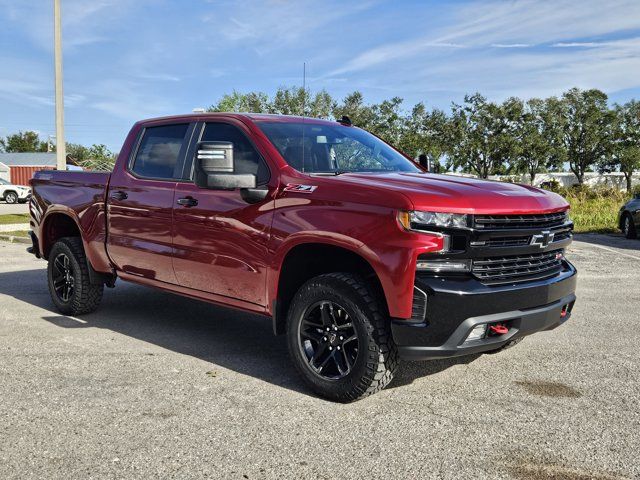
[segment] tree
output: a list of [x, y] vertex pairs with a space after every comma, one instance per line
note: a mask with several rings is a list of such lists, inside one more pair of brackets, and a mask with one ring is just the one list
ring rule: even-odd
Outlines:
[[287, 115], [303, 115], [319, 118], [330, 118], [335, 102], [327, 91], [321, 90], [314, 95], [300, 87], [279, 87], [272, 100], [265, 92], [257, 92], [241, 93], [234, 90], [231, 94], [226, 94], [215, 104], [209, 107], [207, 111], [218, 112], [241, 112], [264, 113], [273, 113]]
[[492, 102], [487, 102], [486, 98], [478, 93], [465, 96], [463, 105], [452, 104], [451, 133], [449, 140], [449, 151], [454, 167], [459, 167], [466, 171], [472, 172], [485, 179], [491, 174], [501, 170], [507, 160], [513, 156], [516, 140], [515, 134], [517, 117], [519, 113], [519, 101], [515, 99], [509, 99], [500, 105]]
[[6, 138], [0, 139], [0, 149], [6, 153], [25, 152], [47, 152], [47, 143], [40, 140], [40, 139], [37, 133], [33, 131], [29, 131], [23, 132], [21, 131], [15, 134], [9, 135]]
[[272, 113], [270, 101], [267, 94], [260, 92], [251, 92], [244, 94], [234, 90], [231, 94], [225, 94], [216, 104], [209, 107], [207, 111], [216, 112], [242, 112], [265, 113]]
[[579, 184], [583, 184], [585, 172], [605, 160], [611, 149], [611, 127], [614, 114], [607, 106], [607, 96], [604, 92], [594, 89], [582, 91], [575, 87], [563, 94], [560, 102], [554, 102], [554, 108], [558, 109], [553, 113], [553, 118], [560, 130], [559, 142], [557, 146], [561, 149], [561, 154], [567, 161]]
[[441, 169], [440, 161], [446, 154], [448, 147], [448, 141], [447, 143], [449, 123], [448, 118], [444, 111], [435, 109], [429, 112], [422, 101], [414, 106], [409, 116], [405, 117], [404, 121], [403, 136], [400, 142], [399, 147], [406, 153], [415, 158], [422, 154], [426, 155], [431, 160], [434, 171], [439, 172]]
[[335, 119], [339, 119], [346, 115], [350, 118], [353, 124], [361, 128], [369, 130], [375, 119], [375, 114], [372, 108], [364, 103], [363, 95], [358, 91], [354, 91], [343, 99], [341, 103], [337, 103], [333, 109], [333, 116]]
[[629, 193], [632, 189], [632, 178], [634, 171], [640, 170], [640, 102], [632, 100], [623, 105], [615, 105], [613, 112], [614, 118], [612, 129], [612, 134], [610, 154], [600, 165], [600, 171], [612, 169], [617, 170], [623, 173], [626, 181], [626, 186]]
[[516, 153], [514, 160], [516, 170], [529, 174], [530, 185], [534, 184], [536, 173], [562, 165], [562, 156], [557, 147], [559, 140], [560, 132], [553, 117], [554, 111], [552, 101], [534, 98], [524, 103], [522, 114], [518, 120], [516, 137], [518, 141], [515, 149]]
[[66, 148], [67, 157], [74, 161], [74, 163], [78, 164], [83, 161], [89, 159], [89, 149], [84, 146], [79, 144], [67, 143]]

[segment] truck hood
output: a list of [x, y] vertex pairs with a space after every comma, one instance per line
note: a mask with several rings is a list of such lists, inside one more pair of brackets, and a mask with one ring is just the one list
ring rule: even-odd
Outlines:
[[456, 176], [420, 173], [405, 173], [400, 172], [383, 174], [371, 173], [349, 173], [334, 177], [336, 181], [356, 189], [360, 185], [383, 191], [392, 191], [403, 194], [412, 203], [412, 209], [455, 213], [484, 214], [517, 214], [548, 213], [567, 209], [569, 205], [562, 197], [554, 193], [525, 185]]

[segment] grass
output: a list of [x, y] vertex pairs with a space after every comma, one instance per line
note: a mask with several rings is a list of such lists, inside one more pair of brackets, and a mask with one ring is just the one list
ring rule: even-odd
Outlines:
[[619, 232], [617, 221], [617, 215], [621, 206], [629, 200], [630, 196], [626, 192], [622, 192], [614, 189], [601, 189], [571, 188], [558, 191], [571, 205], [571, 217], [574, 222], [574, 231], [577, 233], [606, 233]]
[[22, 224], [29, 223], [29, 214], [5, 214], [0, 216], [0, 225], [11, 224]]
[[28, 238], [28, 230], [21, 230], [17, 231], [12, 231], [0, 232], [0, 236], [8, 236], [23, 237]]

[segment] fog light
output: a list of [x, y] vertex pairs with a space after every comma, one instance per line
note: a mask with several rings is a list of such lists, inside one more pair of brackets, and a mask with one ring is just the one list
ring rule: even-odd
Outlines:
[[478, 325], [472, 329], [468, 336], [466, 340], [467, 341], [479, 340], [485, 337], [487, 328], [487, 324], [480, 324], [482, 325]]

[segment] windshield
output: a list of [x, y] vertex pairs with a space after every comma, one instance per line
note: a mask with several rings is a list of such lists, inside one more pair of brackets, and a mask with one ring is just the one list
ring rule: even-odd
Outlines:
[[338, 124], [330, 125], [303, 123], [258, 122], [259, 126], [287, 162], [295, 169], [309, 173], [324, 173], [333, 174], [353, 172], [416, 172], [420, 171], [410, 160], [373, 135], [363, 130]]

